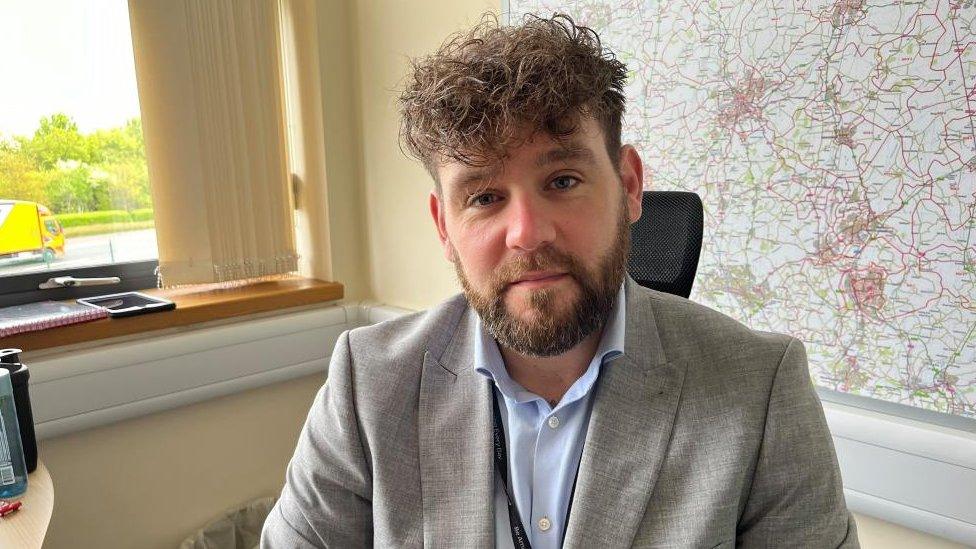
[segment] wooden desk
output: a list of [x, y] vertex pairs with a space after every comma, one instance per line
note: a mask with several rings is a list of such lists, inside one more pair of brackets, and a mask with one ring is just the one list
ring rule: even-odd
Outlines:
[[22, 501], [23, 505], [18, 511], [0, 519], [0, 547], [22, 548], [26, 549], [41, 548], [49, 524], [53, 509], [54, 495], [52, 480], [48, 471], [42, 462], [38, 461], [37, 467], [34, 472], [28, 475], [28, 489], [24, 494], [18, 497], [10, 498], [6, 501]]

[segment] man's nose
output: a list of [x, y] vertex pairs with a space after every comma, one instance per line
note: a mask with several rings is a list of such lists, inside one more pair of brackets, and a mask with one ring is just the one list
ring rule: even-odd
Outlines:
[[511, 196], [509, 203], [509, 214], [507, 222], [506, 244], [508, 248], [531, 252], [554, 241], [556, 234], [556, 229], [550, 212], [541, 202], [530, 197], [518, 196]]

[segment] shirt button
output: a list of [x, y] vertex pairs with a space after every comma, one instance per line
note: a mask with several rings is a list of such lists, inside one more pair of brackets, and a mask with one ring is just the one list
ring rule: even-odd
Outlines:
[[552, 526], [551, 522], [548, 518], [544, 516], [544, 517], [540, 518], [538, 522], [538, 526], [541, 531], [545, 532], [549, 530]]
[[553, 429], [557, 428], [559, 425], [559, 420], [557, 416], [554, 415], [549, 417], [548, 422], [548, 426]]

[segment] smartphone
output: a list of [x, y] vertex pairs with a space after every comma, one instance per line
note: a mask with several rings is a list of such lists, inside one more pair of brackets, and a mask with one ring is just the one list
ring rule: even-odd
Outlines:
[[107, 310], [112, 318], [132, 316], [147, 313], [171, 310], [176, 308], [175, 302], [161, 298], [154, 297], [137, 292], [125, 292], [121, 293], [77, 299], [78, 303], [92, 307]]

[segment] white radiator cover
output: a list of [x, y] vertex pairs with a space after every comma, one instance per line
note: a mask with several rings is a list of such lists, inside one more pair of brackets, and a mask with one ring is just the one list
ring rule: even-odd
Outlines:
[[30, 393], [37, 437], [43, 439], [139, 416], [316, 373], [325, 377], [330, 356], [338, 336], [344, 331], [359, 325], [362, 307], [355, 305], [312, 309], [209, 327], [195, 328], [75, 351], [46, 355], [34, 359], [26, 352], [23, 359], [30, 367]]
[[[172, 408], [315, 373], [325, 375], [332, 350], [339, 335], [348, 329], [393, 318], [412, 311], [380, 305], [358, 304], [307, 310], [206, 328], [193, 329], [30, 360], [32, 405], [39, 440]], [[832, 402], [823, 402], [842, 471], [848, 505], [852, 510], [976, 547], [976, 433], [936, 425]]]

